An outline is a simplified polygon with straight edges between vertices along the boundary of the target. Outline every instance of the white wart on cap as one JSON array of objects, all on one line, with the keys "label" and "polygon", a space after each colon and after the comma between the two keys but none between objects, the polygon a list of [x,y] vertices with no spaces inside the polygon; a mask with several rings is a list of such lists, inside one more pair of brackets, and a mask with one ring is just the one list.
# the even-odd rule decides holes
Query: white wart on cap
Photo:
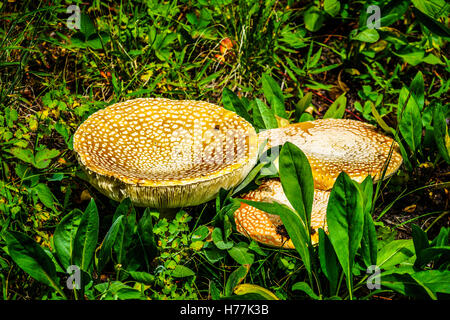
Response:
[{"label": "white wart on cap", "polygon": [[[235,211],[234,215],[237,231],[242,234],[261,243],[275,247],[281,247],[293,250],[294,246],[279,216],[267,213],[242,202],[240,208]],[[255,190],[249,192],[242,197],[242,199],[264,202],[277,202],[292,207],[283,190],[281,183],[279,179],[274,178],[266,180]],[[311,215],[311,242],[314,244],[318,243],[318,229],[321,228],[327,232],[326,213],[330,191],[315,189],[313,205]]]},{"label": "white wart on cap", "polygon": [[227,189],[235,186],[243,180],[256,162],[258,149],[256,133],[252,125],[233,112],[207,102],[187,100],[172,100],[160,98],[141,98],[114,104],[91,115],[77,130],[74,136],[74,147],[81,165],[88,175],[90,183],[105,195],[117,201],[129,197],[135,205],[159,208],[173,208],[197,205],[213,199],[221,188]]},{"label": "white wart on cap", "polygon": [[[393,139],[378,132],[374,126],[360,121],[345,119],[319,119],[317,120],[293,124],[280,128],[268,130],[259,133],[258,138],[261,143],[268,139],[266,149],[289,142],[293,143],[301,149],[308,158],[314,178],[315,188],[326,190],[331,189],[338,175],[344,171],[354,180],[361,182],[370,174],[375,182],[381,178],[384,168],[389,158],[389,163],[386,170],[384,178],[388,178],[398,170],[402,163],[402,157],[397,144]],[[389,155],[392,144],[393,148],[390,160]],[[278,158],[274,164],[278,167]]]}]

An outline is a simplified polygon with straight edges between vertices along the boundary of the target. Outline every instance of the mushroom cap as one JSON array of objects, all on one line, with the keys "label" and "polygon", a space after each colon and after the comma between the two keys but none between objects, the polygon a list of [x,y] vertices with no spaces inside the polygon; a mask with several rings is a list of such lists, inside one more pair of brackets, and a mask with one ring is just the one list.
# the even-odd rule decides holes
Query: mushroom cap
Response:
[{"label": "mushroom cap", "polygon": [[159,208],[173,208],[197,205],[213,199],[221,188],[230,188],[240,183],[256,163],[258,148],[257,134],[251,124],[233,112],[207,102],[188,100],[173,100],[161,98],[140,98],[115,104],[94,113],[80,125],[74,136],[74,148],[81,166],[88,175],[90,183],[105,195],[117,201],[129,197],[135,205]]},{"label": "mushroom cap", "polygon": [[[326,190],[331,189],[338,175],[344,170],[350,177],[360,183],[370,174],[375,181],[380,180],[384,168],[389,156],[391,145],[393,144],[392,154],[384,178],[388,178],[398,170],[402,163],[402,157],[397,143],[391,138],[378,132],[374,126],[360,121],[345,119],[320,119],[293,124],[280,128],[268,130],[259,133],[258,138],[261,144],[268,138],[266,149],[283,144],[288,141],[299,147],[308,158],[312,171],[316,188]],[[278,169],[278,158],[274,164]]]},{"label": "mushroom cap", "polygon": [[[234,215],[237,231],[242,234],[250,238],[267,245],[275,247],[281,247],[289,249],[295,249],[279,216],[267,213],[242,202],[240,208],[235,211]],[[266,180],[256,189],[245,194],[242,198],[248,200],[266,202],[277,202],[292,207],[283,190],[280,180],[276,178]],[[327,231],[326,218],[326,212],[330,191],[314,189],[314,198],[311,215],[311,240],[313,244],[318,243],[318,229],[321,228]]]}]

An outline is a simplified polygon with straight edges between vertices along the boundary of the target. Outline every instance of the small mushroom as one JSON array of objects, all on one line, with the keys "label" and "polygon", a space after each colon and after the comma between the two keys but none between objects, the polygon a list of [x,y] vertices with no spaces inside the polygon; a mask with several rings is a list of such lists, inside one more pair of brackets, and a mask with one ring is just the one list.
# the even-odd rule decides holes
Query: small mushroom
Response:
[{"label": "small mushroom", "polygon": [[233,112],[213,104],[205,102],[188,100],[172,100],[161,98],[140,98],[115,104],[96,112],[80,125],[74,136],[73,144],[80,164],[86,173],[91,184],[105,195],[117,201],[129,197],[135,205],[159,208],[174,208],[197,205],[213,199],[221,188],[227,189],[235,186],[241,182],[256,163],[258,150],[258,143],[256,133],[252,125]]},{"label": "small mushroom", "polygon": [[[359,121],[344,119],[321,119],[289,125],[281,128],[267,130],[259,133],[258,138],[260,144],[268,140],[264,150],[289,142],[298,146],[306,155],[310,164],[314,180],[314,199],[311,217],[311,240],[313,244],[318,242],[318,229],[323,228],[327,233],[326,213],[330,190],[339,174],[344,171],[354,180],[360,183],[370,174],[375,182],[381,178],[386,167],[384,178],[388,178],[398,170],[402,163],[402,157],[398,146],[393,139],[377,132],[374,126]],[[235,213],[235,219],[237,231],[260,242],[273,246],[288,248],[294,247],[279,217],[262,211],[243,203]],[[276,201],[286,205],[291,206],[278,179],[271,179],[266,181],[257,189],[246,194],[243,199],[266,202]],[[278,168],[278,158],[273,162]]]},{"label": "small mushroom", "polygon": [[[242,234],[250,238],[267,245],[275,247],[282,247],[290,249],[295,248],[279,216],[267,213],[249,205],[242,203],[239,209],[235,211],[234,215],[237,231]],[[266,202],[277,202],[292,207],[283,190],[280,180],[276,178],[266,180],[256,189],[245,194],[242,198],[248,200]],[[326,218],[326,212],[330,191],[314,189],[314,198],[311,215],[311,240],[313,244],[318,243],[318,229],[321,228],[327,232]]]},{"label": "small mushroom", "polygon": [[[258,138],[260,143],[268,139],[266,149],[289,142],[298,146],[308,158],[312,171],[316,188],[324,190],[331,189],[338,175],[343,171],[356,181],[361,182],[370,174],[375,181],[380,180],[385,164],[389,161],[384,178],[388,178],[398,170],[402,163],[402,157],[397,144],[393,139],[378,132],[374,126],[360,121],[345,119],[319,119],[317,120],[292,124],[285,127],[263,131],[259,133]],[[390,149],[393,144],[391,156],[389,160]],[[278,159],[274,163],[278,169]]]}]

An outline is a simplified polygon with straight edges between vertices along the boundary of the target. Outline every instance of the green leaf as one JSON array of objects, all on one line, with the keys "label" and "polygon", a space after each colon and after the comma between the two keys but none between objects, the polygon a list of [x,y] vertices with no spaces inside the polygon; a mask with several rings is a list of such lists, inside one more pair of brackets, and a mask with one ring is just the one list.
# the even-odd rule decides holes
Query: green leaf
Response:
[{"label": "green leaf", "polygon": [[102,295],[102,299],[110,300],[114,299],[115,300],[119,299],[123,300],[127,300],[131,299],[136,300],[146,299],[146,297],[138,290],[130,287],[126,285],[119,281],[113,281],[111,282],[106,282],[95,285],[94,288],[99,291]]},{"label": "green leaf", "polygon": [[82,270],[89,273],[91,268],[98,239],[99,227],[99,217],[97,208],[93,199],[91,200],[82,216],[75,236],[72,254],[72,264],[78,266]]},{"label": "green leaf", "polygon": [[217,227],[213,229],[212,235],[212,239],[217,248],[223,250],[227,250],[233,247],[234,243],[231,241],[224,241],[222,231],[220,228]]},{"label": "green leaf", "polygon": [[347,286],[351,296],[352,284],[352,269],[356,253],[361,243],[363,233],[364,217],[363,201],[361,192],[355,181],[354,183],[345,172],[341,172],[338,177],[331,191],[327,208],[327,221],[330,240],[334,248],[339,261],[347,278]]},{"label": "green leaf", "polygon": [[448,8],[446,8],[448,5],[445,0],[412,0],[414,7],[421,11],[424,14],[435,19],[436,19],[442,16],[446,16],[448,12]]},{"label": "green leaf", "polygon": [[56,157],[61,153],[57,150],[55,149],[48,150],[50,149],[44,149],[37,152],[34,158],[34,166],[39,169],[47,168],[50,163],[51,159],[52,159]]},{"label": "green leaf", "polygon": [[411,277],[421,286],[425,289],[434,300],[437,300],[436,293],[441,293],[450,294],[450,270],[428,270],[416,272],[411,274]]},{"label": "green leaf", "polygon": [[31,238],[25,234],[14,231],[9,231],[5,237],[9,255],[18,266],[36,280],[52,287],[59,292],[61,291],[58,285],[59,278],[57,278],[55,265],[51,259],[39,245]]},{"label": "green leaf", "polygon": [[377,260],[377,236],[375,226],[371,214],[372,203],[373,197],[373,181],[370,175],[361,183],[361,188],[364,204],[364,219],[363,236],[361,242],[361,255],[366,266],[367,267],[371,266],[376,264]]},{"label": "green leaf", "polygon": [[242,191],[245,187],[249,185],[261,171],[263,168],[263,167],[267,165],[268,164],[264,162],[260,162],[262,163],[259,163],[255,166],[241,183],[233,190],[233,194],[231,195],[235,195]]},{"label": "green leaf", "polygon": [[409,89],[413,98],[414,98],[418,106],[420,111],[422,111],[424,106],[424,92],[425,90],[424,85],[424,81],[422,73],[419,70],[418,72],[412,81]]},{"label": "green leaf", "polygon": [[308,59],[307,64],[307,69],[310,69],[316,66],[320,59],[322,52],[322,47],[320,47],[318,51],[310,58],[312,59]]},{"label": "green leaf", "polygon": [[444,261],[449,261],[450,257],[450,246],[438,246],[434,247],[430,247],[425,249],[423,249],[420,251],[416,251],[416,254],[417,258],[414,264],[415,267],[420,268],[424,267],[427,264],[431,261],[436,261],[439,259],[443,258]]},{"label": "green leaf", "polygon": [[347,100],[345,93],[340,96],[332,103],[327,111],[324,115],[323,118],[325,119],[330,118],[341,119],[343,116],[345,112]]},{"label": "green leaf", "polygon": [[313,116],[311,114],[307,113],[303,113],[300,118],[299,121],[300,122],[312,121],[315,120]]},{"label": "green leaf", "polygon": [[101,272],[108,261],[111,257],[113,244],[116,241],[117,235],[123,222],[122,221],[124,217],[123,215],[118,216],[112,225],[105,236],[98,254],[97,272]]},{"label": "green leaf", "polygon": [[20,160],[21,160],[27,163],[33,164],[34,162],[34,156],[31,150],[27,149],[23,149],[18,147],[13,147],[7,151]]},{"label": "green leaf", "polygon": [[340,6],[340,1],[336,0],[325,0],[324,3],[324,10],[333,17],[334,17],[339,13],[341,5]]},{"label": "green leaf", "polygon": [[310,165],[306,156],[300,148],[290,142],[286,142],[281,149],[279,160],[279,168],[280,178],[284,193],[294,209],[298,212],[305,225],[307,228],[309,235],[309,228],[310,224],[312,207],[314,199],[314,182]]},{"label": "green leaf", "polygon": [[80,31],[84,36],[86,40],[92,35],[93,35],[96,33],[96,29],[89,16],[85,13],[81,13],[80,18]]},{"label": "green leaf", "polygon": [[229,89],[224,87],[222,95],[222,102],[225,109],[236,112],[237,114],[246,120],[251,123],[253,122],[245,107],[236,94]]},{"label": "green leaf", "polygon": [[309,92],[296,104],[295,109],[295,122],[299,122],[299,120],[301,116],[303,113],[311,103],[312,101],[312,94],[313,93]]},{"label": "green leaf", "polygon": [[366,30],[362,31],[352,38],[352,40],[358,40],[363,42],[374,43],[378,41],[380,37],[378,31],[375,29],[364,29]]},{"label": "green leaf", "polygon": [[17,121],[18,117],[18,114],[16,109],[9,107],[4,109],[5,114],[6,126],[7,124],[8,128],[12,128],[14,126],[14,122]]},{"label": "green leaf", "polygon": [[428,237],[425,231],[423,231],[420,227],[415,224],[411,224],[412,232],[412,236],[414,245],[414,249],[416,253],[417,257],[419,255],[420,251],[421,251],[428,248],[429,246],[429,242]]},{"label": "green leaf", "polygon": [[379,126],[388,133],[395,134],[395,130],[388,126],[382,118],[378,112],[376,108],[374,103],[371,101],[366,102],[369,103],[371,107],[371,111]]},{"label": "green leaf", "polygon": [[378,251],[377,258],[377,266],[381,269],[388,270],[407,261],[415,255],[414,250],[414,244],[412,239],[405,240],[403,239],[392,241],[385,245]]},{"label": "green leaf", "polygon": [[141,218],[138,223],[137,230],[137,235],[139,242],[140,253],[139,256],[143,258],[144,262],[148,270],[150,268],[150,264],[153,259],[157,254],[158,250],[156,241],[155,236],[153,232],[153,228],[152,215],[150,208],[146,208]]},{"label": "green leaf", "polygon": [[265,288],[262,287],[254,284],[250,284],[244,283],[246,284],[240,284],[235,287],[234,292],[236,294],[240,296],[244,295],[253,294],[257,296],[257,300],[262,300],[260,299],[269,300],[279,300],[279,298],[273,293]]},{"label": "green leaf", "polygon": [[227,253],[227,251],[224,251],[214,247],[212,248],[208,248],[203,250],[205,256],[210,263],[215,263],[226,257]]},{"label": "green leaf", "polygon": [[404,16],[405,12],[409,9],[410,5],[411,4],[407,1],[400,1],[396,2],[386,2],[384,6],[382,7],[381,8],[382,15],[380,19],[380,24],[382,27],[386,27],[396,22]]},{"label": "green leaf", "polygon": [[73,150],[73,144],[71,143],[71,139],[69,131],[67,126],[59,122],[58,122],[54,125],[54,129],[63,137],[68,149]]},{"label": "green leaf", "polygon": [[136,289],[126,286],[124,287],[119,289],[116,293],[117,298],[121,300],[147,300],[146,296],[140,291]]},{"label": "green leaf", "polygon": [[249,266],[247,265],[242,265],[232,272],[227,280],[225,287],[225,296],[231,296],[235,287],[245,278],[249,270]]},{"label": "green leaf", "polygon": [[450,139],[446,120],[444,112],[446,108],[439,103],[434,104],[433,121],[433,133],[435,142],[439,153],[446,162],[450,165]]},{"label": "green leaf", "polygon": [[123,265],[127,265],[126,255],[133,243],[134,239],[133,235],[135,234],[136,230],[136,211],[129,198],[126,198],[121,202],[117,208],[113,218],[113,222],[119,215],[123,214],[125,218],[119,228],[117,235],[116,240],[113,246],[113,249],[116,255],[116,262]]},{"label": "green leaf", "polygon": [[325,18],[320,9],[315,6],[311,6],[304,12],[304,16],[305,28],[310,31],[313,32],[317,31],[321,28]]},{"label": "green leaf", "polygon": [[133,207],[130,198],[125,198],[125,199],[121,201],[119,205],[117,207],[113,216],[112,222],[113,221],[114,221],[121,215],[128,216],[126,215],[130,214],[133,209]]},{"label": "green leaf", "polygon": [[[275,115],[284,119],[287,119],[288,117],[284,106],[284,102],[281,101],[278,97],[274,95],[269,93],[269,94],[265,92],[264,94],[269,102],[270,105]],[[277,126],[278,128],[278,124],[277,122]]]},{"label": "green leaf", "polygon": [[75,209],[65,216],[63,218],[57,226],[54,233],[53,240],[56,253],[59,260],[65,269],[71,264],[71,259],[73,250],[73,246],[75,237],[83,213],[80,209]]},{"label": "green leaf", "polygon": [[417,49],[408,47],[408,48],[398,52],[392,52],[396,55],[400,57],[406,62],[414,66],[418,65],[418,64],[422,63],[425,55],[425,51],[422,49]]},{"label": "green leaf", "polygon": [[271,97],[275,97],[284,104],[285,100],[284,94],[283,93],[280,87],[276,81],[269,75],[267,73],[263,73],[261,78],[264,95],[270,103],[271,99]]},{"label": "green leaf", "polygon": [[332,70],[337,68],[342,64],[335,63],[337,64],[332,64],[317,68],[318,69],[309,70],[308,73],[311,74],[317,74]]},{"label": "green leaf", "polygon": [[53,209],[55,201],[54,200],[54,196],[50,189],[46,184],[40,183],[37,185],[32,189],[36,190],[39,200],[48,208]]},{"label": "green leaf", "polygon": [[263,91],[264,95],[269,103],[275,115],[287,119],[288,117],[286,112],[284,102],[285,104],[285,98],[283,93],[280,87],[276,81],[270,76],[266,73],[263,73],[262,78],[261,77]]},{"label": "green leaf", "polygon": [[427,293],[412,277],[409,273],[394,273],[390,274],[380,273],[380,284],[384,287],[389,288],[405,296],[409,296],[418,298],[422,298],[427,297]]},{"label": "green leaf", "polygon": [[427,63],[428,64],[434,65],[438,64],[445,65],[445,63],[435,55],[431,53],[429,54],[423,58],[423,62]]},{"label": "green leaf", "polygon": [[413,153],[417,150],[420,145],[422,136],[422,121],[419,107],[417,104],[415,99],[411,97],[410,91],[405,87],[403,87],[400,93],[398,107],[400,111],[399,129],[403,137]]},{"label": "green leaf", "polygon": [[[427,13],[423,13],[418,10],[414,8],[413,7],[413,11],[416,17],[416,21],[417,21],[428,29],[435,35],[440,37],[449,38],[450,38],[450,30],[446,25],[442,23],[437,20],[433,19],[431,15]],[[416,1],[418,2],[422,2],[424,3],[426,1]]]},{"label": "green leaf", "polygon": [[202,225],[196,229],[192,234],[191,239],[194,241],[200,241],[204,240],[208,236],[210,231],[209,230],[207,226],[203,225]]},{"label": "green leaf", "polygon": [[292,286],[292,290],[297,290],[302,291],[308,295],[310,297],[315,300],[320,300],[320,298],[311,288],[306,282],[297,282]]},{"label": "green leaf", "polygon": [[335,294],[339,278],[339,266],[337,257],[334,249],[328,236],[321,227],[318,231],[319,233],[319,246],[318,250],[320,265],[322,270],[324,274],[328,280],[330,285],[330,295]]},{"label": "green leaf", "polygon": [[195,272],[189,268],[185,266],[181,265],[176,265],[176,266],[172,272],[170,273],[172,277],[181,278],[185,277],[194,276],[195,274]]},{"label": "green leaf", "polygon": [[248,264],[249,265],[253,263],[254,259],[254,254],[253,254],[247,251],[250,250],[246,247],[240,246],[236,246],[236,245],[229,249],[228,252],[233,259],[238,263],[244,265]]},{"label": "green leaf", "polygon": [[409,158],[408,151],[407,153],[406,148],[404,145],[404,141],[398,137],[396,137],[396,142],[398,143],[400,151],[401,154],[407,171],[412,171],[413,169],[411,162],[411,161]]},{"label": "green leaf", "polygon": [[152,274],[146,272],[134,271],[127,271],[132,278],[138,282],[146,284],[153,284],[155,281],[155,276]]},{"label": "green leaf", "polygon": [[272,110],[267,107],[265,103],[260,100],[261,99],[256,98],[254,101],[256,102],[253,105],[253,116],[255,120],[258,119],[260,124],[260,128],[263,129],[268,129],[277,128],[278,124],[275,116]]},{"label": "green leaf", "polygon": [[449,238],[450,230],[450,228],[442,227],[441,228],[439,234],[432,240],[431,245],[434,246],[445,246],[449,245],[450,236]]}]

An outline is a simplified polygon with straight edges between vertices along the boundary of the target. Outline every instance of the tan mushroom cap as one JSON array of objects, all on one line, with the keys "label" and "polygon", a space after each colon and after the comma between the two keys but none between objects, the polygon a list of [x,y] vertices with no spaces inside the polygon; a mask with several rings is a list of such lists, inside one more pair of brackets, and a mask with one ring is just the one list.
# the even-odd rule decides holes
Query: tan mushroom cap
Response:
[{"label": "tan mushroom cap", "polygon": [[[294,245],[289,237],[279,216],[267,213],[249,205],[242,203],[239,209],[235,211],[234,215],[237,231],[246,236],[257,241],[270,246],[293,249]],[[275,178],[266,180],[255,190],[249,192],[242,197],[242,199],[265,202],[277,202],[292,207],[283,190],[280,180]],[[326,212],[330,191],[315,189],[313,205],[311,215],[311,240],[313,244],[318,243],[318,229],[321,228],[327,231],[326,218]]]},{"label": "tan mushroom cap", "polygon": [[79,162],[88,175],[91,184],[108,197],[120,202],[128,196],[135,205],[159,208],[172,208],[196,205],[213,199],[221,188],[230,188],[240,183],[256,163],[258,149],[256,133],[252,125],[233,112],[207,102],[187,100],[172,100],[161,98],[141,98],[114,104],[91,115],[77,130],[74,136],[74,149],[77,153]]},{"label": "tan mushroom cap", "polygon": [[[345,119],[319,119],[317,120],[293,124],[280,128],[268,130],[259,133],[258,138],[261,143],[268,139],[266,149],[289,142],[295,144],[304,152],[308,159],[311,167],[315,183],[315,188],[326,190],[331,189],[338,175],[343,171],[356,181],[361,182],[370,174],[375,181],[381,177],[386,162],[389,156],[391,145],[394,144],[392,154],[384,178],[388,178],[398,170],[402,163],[402,157],[398,145],[393,139],[378,132],[374,126],[360,121]],[[278,168],[278,158],[274,164]]]}]

